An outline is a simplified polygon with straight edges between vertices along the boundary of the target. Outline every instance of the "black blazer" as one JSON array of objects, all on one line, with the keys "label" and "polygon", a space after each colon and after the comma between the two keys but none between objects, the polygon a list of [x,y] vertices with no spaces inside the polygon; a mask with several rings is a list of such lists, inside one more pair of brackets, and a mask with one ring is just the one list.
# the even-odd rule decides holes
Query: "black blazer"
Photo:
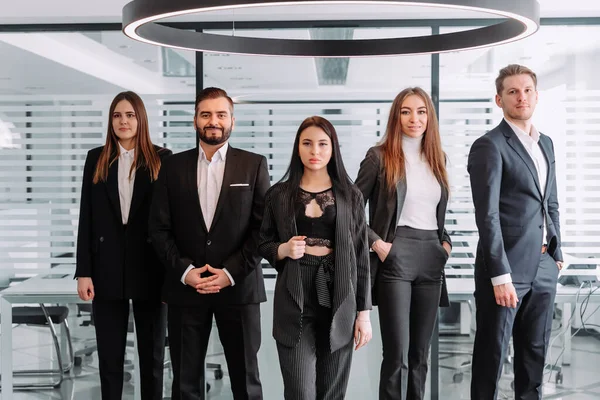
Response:
[{"label": "black blazer", "polygon": [[[96,299],[159,299],[165,270],[153,250],[148,233],[147,223],[152,199],[152,185],[149,172],[146,168],[137,168],[127,226],[123,225],[120,205],[118,183],[118,159],[110,166],[106,182],[93,183],[93,177],[103,146],[88,151],[84,169],[81,197],[78,233],[75,277],[91,277],[94,285]],[[173,153],[169,150],[154,145],[163,163]]]},{"label": "black blazer", "polygon": [[[354,186],[349,198],[345,198],[333,187],[336,202],[335,255],[334,291],[332,302],[332,320],[330,334],[331,352],[335,351],[348,343],[353,337],[354,325],[358,311],[371,309],[371,297],[369,279],[368,252],[366,226],[362,197],[359,191]],[[300,341],[302,314],[304,301],[303,296],[302,283],[298,261],[288,258],[277,262],[277,251],[280,244],[286,242],[292,237],[297,235],[295,215],[292,205],[290,183],[285,182],[274,185],[267,193],[265,213],[260,233],[259,252],[278,272],[275,288],[274,299],[273,336],[279,343],[292,348]]]},{"label": "black blazer", "polygon": [[[547,243],[548,247],[547,251],[556,261],[562,261],[554,150],[552,142],[548,136],[540,134],[539,145],[547,161],[548,171],[545,193],[542,197],[536,168],[534,162],[512,128],[504,119],[498,126],[475,141],[471,148],[468,163],[476,219],[479,235],[475,265],[475,275],[484,278],[492,278],[509,272],[514,282],[530,283],[534,280],[539,264],[542,244]],[[546,217],[547,237],[543,238],[544,215]]]},{"label": "black blazer", "polygon": [[[390,193],[386,186],[382,160],[382,151],[380,146],[376,146],[369,149],[361,164],[355,184],[361,190],[365,204],[369,202],[369,215],[368,238],[370,248],[376,240],[381,239],[386,242],[393,242],[398,220],[401,214],[407,190],[406,181],[402,180],[397,183],[395,191]],[[445,228],[445,216],[449,192],[442,186],[441,197],[437,207],[438,236],[441,242],[447,242],[451,245],[451,239]],[[375,285],[377,273],[381,262],[375,252],[370,252],[371,281]],[[445,278],[443,274],[443,283],[440,301],[440,306],[444,307],[449,306],[449,301]],[[374,305],[376,299],[374,295]]]},{"label": "black blazer", "polygon": [[[163,293],[165,301],[177,305],[200,305],[210,299],[222,304],[248,304],[266,301],[262,270],[257,249],[258,234],[264,209],[264,195],[270,185],[266,157],[229,146],[226,157],[222,187],[210,230],[206,227],[199,201],[197,179],[198,147],[170,157],[162,167],[155,190],[149,223],[150,234],[156,251],[167,270]],[[206,264],[219,268],[226,268],[236,283],[215,294],[207,295],[198,294],[195,289],[181,283],[181,277],[190,264],[200,268]]]}]

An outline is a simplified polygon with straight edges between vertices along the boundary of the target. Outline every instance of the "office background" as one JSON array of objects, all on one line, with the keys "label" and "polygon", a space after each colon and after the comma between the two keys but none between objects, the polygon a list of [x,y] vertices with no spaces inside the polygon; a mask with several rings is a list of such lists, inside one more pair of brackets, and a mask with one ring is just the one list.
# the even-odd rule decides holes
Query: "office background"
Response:
[{"label": "office background", "polygon": [[[600,76],[600,3],[593,1],[541,1],[542,27],[532,38],[492,48],[431,55],[326,59],[245,56],[197,53],[156,47],[130,40],[120,32],[120,10],[127,0],[112,0],[82,5],[70,0],[48,2],[36,0],[1,6],[0,32],[0,288],[58,265],[74,264],[82,168],[88,150],[104,143],[109,102],[119,90],[134,90],[142,96],[148,109],[153,142],[179,152],[196,144],[192,123],[195,93],[199,87],[223,86],[236,101],[236,126],[230,144],[267,156],[273,183],[282,176],[289,160],[290,149],[297,127],[306,116],[318,114],[330,119],[338,130],[345,162],[353,178],[367,149],[383,136],[391,99],[406,86],[420,86],[432,94],[438,108],[444,149],[448,155],[452,194],[447,213],[447,227],[455,245],[446,270],[449,277],[471,277],[477,237],[465,160],[472,142],[499,122],[502,116],[494,101],[494,80],[498,70],[509,63],[525,64],[538,73],[540,99],[533,123],[555,142],[563,247],[567,263],[573,268],[600,268]],[[342,23],[343,15],[324,8],[309,11],[298,9],[237,13],[235,31],[238,35],[312,39],[402,37],[469,29],[488,23],[483,15],[407,9],[400,18],[388,13],[385,21],[375,20],[383,13],[376,8]],[[591,316],[585,328],[588,361],[597,375],[600,356],[599,343],[600,312]],[[231,23],[217,23],[206,21],[175,21],[183,27],[231,34]],[[441,316],[451,332],[456,313],[466,312],[460,305]],[[573,326],[580,329],[582,312],[574,312]],[[575,378],[563,383],[573,390],[581,387]],[[270,329],[263,329],[263,343],[271,341]],[[441,387],[452,382],[452,375],[442,376]],[[368,350],[375,354],[368,357],[377,369],[376,350]],[[583,313],[584,319],[595,311],[593,304]],[[321,22],[312,21],[314,12],[321,12]],[[266,276],[273,277],[276,271],[265,268]],[[600,395],[600,384],[589,390]],[[276,363],[269,368],[278,373]]]}]

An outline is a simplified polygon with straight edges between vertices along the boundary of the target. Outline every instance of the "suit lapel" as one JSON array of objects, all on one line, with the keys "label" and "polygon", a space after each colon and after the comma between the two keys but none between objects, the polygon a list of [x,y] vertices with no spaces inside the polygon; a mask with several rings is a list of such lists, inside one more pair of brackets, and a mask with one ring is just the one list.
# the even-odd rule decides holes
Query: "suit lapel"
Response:
[{"label": "suit lapel", "polygon": [[332,302],[332,313],[335,317],[336,312],[347,297],[350,291],[349,284],[350,278],[348,274],[350,269],[351,261],[350,253],[353,249],[350,230],[356,228],[350,223],[353,221],[351,209],[346,199],[338,192],[334,185],[333,190],[335,198],[336,212],[335,246],[338,251],[335,252],[335,259],[334,290]]},{"label": "suit lapel", "polygon": [[118,182],[118,157],[112,164],[109,168],[106,184],[107,193],[114,210],[116,216],[118,221],[122,223],[122,219],[120,203],[119,195]]},{"label": "suit lapel", "polygon": [[150,177],[147,169],[141,168],[136,171],[135,176],[134,185],[131,203],[129,212],[128,221],[131,221],[133,216],[138,209],[146,195],[148,190],[151,186]]},{"label": "suit lapel", "polygon": [[206,233],[208,231],[202,212],[200,204],[198,186],[197,176],[198,172],[198,147],[195,152],[189,152],[189,156],[186,162],[186,180],[187,186],[190,192],[189,193],[193,201],[193,210],[189,210],[192,212],[196,211],[201,226]]},{"label": "suit lapel", "polygon": [[[295,216],[295,210],[292,203],[290,186],[288,181],[286,189],[281,191],[280,206],[281,217],[277,219],[281,224],[281,238],[290,238],[298,235]],[[302,312],[304,302],[302,282],[300,272],[299,260],[289,260],[286,264],[291,267],[286,267],[283,272],[285,279],[285,286],[298,307]]]},{"label": "suit lapel", "polygon": [[552,172],[551,165],[550,155],[552,154],[552,150],[549,144],[541,134],[540,135],[539,146],[545,158],[547,164],[547,168],[546,185],[544,192],[544,198],[548,195],[548,186],[553,178],[551,175]]},{"label": "suit lapel", "polygon": [[225,204],[230,190],[230,186],[233,182],[236,171],[236,160],[238,153],[235,149],[229,146],[227,150],[225,164],[223,179],[221,189],[217,203],[211,226],[211,230],[213,226],[214,227]]},{"label": "suit lapel", "polygon": [[396,219],[394,222],[394,232],[395,230],[395,226],[397,226],[403,207],[406,195],[407,187],[406,183],[406,179],[401,179],[396,185]]},{"label": "suit lapel", "polygon": [[507,144],[513,149],[526,165],[535,183],[535,185],[541,198],[541,193],[540,184],[536,168],[534,162],[512,128],[503,120],[500,126],[503,133],[507,139]]}]

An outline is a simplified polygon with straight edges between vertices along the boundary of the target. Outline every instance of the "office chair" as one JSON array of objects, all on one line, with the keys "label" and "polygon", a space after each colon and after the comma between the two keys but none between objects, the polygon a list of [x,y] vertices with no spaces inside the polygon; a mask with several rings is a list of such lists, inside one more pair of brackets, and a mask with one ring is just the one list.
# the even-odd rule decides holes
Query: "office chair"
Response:
[{"label": "office chair", "polygon": [[[92,356],[93,352],[97,351],[97,345],[95,339],[87,339],[83,348],[75,351],[74,358],[75,366],[82,366],[83,356],[88,357]],[[84,303],[82,304],[77,304],[77,317],[89,316],[89,319],[81,322],[80,325],[85,327],[90,326],[94,326],[94,318],[92,310],[92,303]]]},{"label": "office chair", "polygon": [[[54,376],[58,375],[57,379],[47,382],[35,383],[37,382],[20,383],[16,383],[12,386],[22,389],[56,388],[60,386],[66,373],[70,371],[74,364],[74,356],[70,332],[67,320],[69,309],[65,306],[52,306],[48,307],[40,303],[39,306],[13,307],[12,312],[13,312],[12,323],[17,325],[48,326],[52,337],[57,359],[57,369],[19,370],[13,371],[14,376],[32,375],[35,376]],[[64,365],[56,331],[55,324],[63,324],[67,338],[67,342],[69,353],[69,361],[67,365]]]},{"label": "office chair", "polygon": [[[208,371],[208,369],[214,369],[214,378],[217,380],[221,380],[224,376],[221,364],[217,363],[205,363],[205,367]],[[169,369],[169,375],[172,380],[172,365],[170,359],[165,359],[164,363],[163,366]],[[165,358],[167,358],[170,354],[168,349],[169,347],[169,339],[168,334],[165,338]],[[206,392],[210,391],[211,387],[210,383],[206,382]],[[214,356],[219,354],[211,354]]]}]

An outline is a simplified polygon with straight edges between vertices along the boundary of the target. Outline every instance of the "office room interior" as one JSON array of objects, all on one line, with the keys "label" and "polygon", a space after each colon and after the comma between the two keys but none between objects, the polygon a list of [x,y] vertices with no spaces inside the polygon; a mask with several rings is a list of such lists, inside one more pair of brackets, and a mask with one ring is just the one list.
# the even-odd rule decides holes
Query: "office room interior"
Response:
[{"label": "office room interior", "polygon": [[[494,81],[500,69],[509,64],[523,64],[537,73],[539,100],[532,124],[553,140],[564,266],[559,278],[543,381],[543,399],[588,400],[600,398],[600,204],[600,2],[593,0],[539,0],[540,22],[539,30],[524,39],[473,49],[432,53],[357,57],[298,57],[198,52],[133,41],[122,32],[122,11],[128,0],[79,1],[71,0],[3,0],[0,9],[0,317],[0,363],[4,371],[45,370],[40,373],[14,373],[8,389],[0,387],[0,399],[100,399],[100,380],[91,307],[78,299],[75,272],[80,199],[84,163],[89,150],[105,144],[109,106],[116,93],[128,90],[138,93],[147,107],[151,142],[176,154],[196,146],[196,132],[193,125],[195,96],[203,87],[223,87],[235,101],[235,125],[229,144],[267,157],[271,185],[279,181],[288,166],[296,130],[305,117],[318,114],[330,120],[338,132],[343,160],[351,178],[355,179],[366,152],[383,138],[392,100],[404,87],[419,86],[431,95],[438,112],[442,148],[446,154],[450,191],[445,226],[454,244],[445,268],[451,307],[440,308],[430,356],[425,399],[470,399],[471,365],[475,329],[474,268],[478,236],[467,163],[472,142],[500,123],[503,111],[496,105]],[[192,14],[166,20],[184,29],[224,35],[311,40],[405,38],[471,30],[494,22],[498,17],[479,11],[395,4],[332,4],[270,6]],[[283,385],[275,341],[272,336],[273,292],[277,271],[263,260],[267,302],[260,304],[262,339],[258,360],[265,400],[283,400]],[[371,312],[373,340],[354,353],[346,400],[378,399],[382,347],[377,305]],[[233,399],[228,369],[216,329],[212,329],[207,358],[207,400]],[[123,399],[140,399],[134,327],[131,322],[126,348]],[[514,374],[510,350],[499,383],[498,399],[514,399]],[[171,398],[172,372],[168,348],[165,352],[163,398]],[[55,314],[56,326],[51,329],[40,303]],[[31,307],[37,318],[24,318],[20,307]]]}]

